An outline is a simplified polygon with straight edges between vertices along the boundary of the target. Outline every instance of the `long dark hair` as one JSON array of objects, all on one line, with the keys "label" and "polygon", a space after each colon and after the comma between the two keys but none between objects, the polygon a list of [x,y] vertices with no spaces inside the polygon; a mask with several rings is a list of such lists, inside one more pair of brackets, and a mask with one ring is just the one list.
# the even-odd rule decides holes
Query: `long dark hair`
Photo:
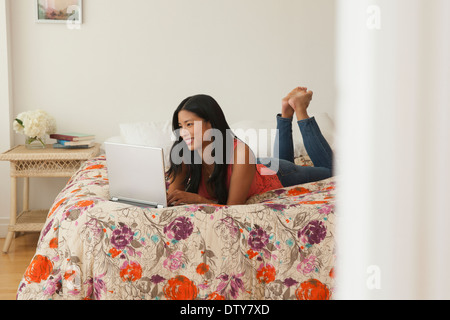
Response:
[{"label": "long dark hair", "polygon": [[[215,164],[213,172],[206,183],[214,187],[215,196],[219,204],[226,204],[228,196],[227,184],[227,164],[232,160],[227,158],[232,154],[235,136],[231,130],[225,118],[223,111],[215,99],[207,95],[201,94],[189,97],[183,100],[174,112],[172,122],[172,127],[176,139],[171,149],[170,164],[168,175],[174,180],[181,171],[181,163],[172,159],[173,153],[179,150],[179,154],[175,155],[182,158],[185,166],[187,166],[187,173],[184,182],[186,192],[198,193],[199,185],[201,181],[202,163],[196,150],[190,151],[180,135],[178,114],[182,109],[193,113],[204,120],[210,123],[212,128],[220,131],[222,135],[222,146],[218,145],[213,145],[213,154],[215,160]],[[214,152],[220,147],[222,147],[222,152]],[[215,140],[212,136],[212,143],[215,144]]]}]

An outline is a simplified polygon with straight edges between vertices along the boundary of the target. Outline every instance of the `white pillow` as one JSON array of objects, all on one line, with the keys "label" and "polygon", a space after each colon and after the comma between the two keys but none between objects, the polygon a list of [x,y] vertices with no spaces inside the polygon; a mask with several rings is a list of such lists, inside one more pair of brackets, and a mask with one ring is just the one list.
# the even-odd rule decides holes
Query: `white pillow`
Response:
[{"label": "white pillow", "polygon": [[164,152],[166,170],[169,166],[170,149],[175,138],[172,132],[172,123],[169,119],[168,121],[153,121],[147,122],[127,123],[119,124],[122,141],[127,144],[140,145],[163,148]]},{"label": "white pillow", "polygon": [[112,137],[111,137],[107,139],[102,143],[101,148],[104,151],[105,150],[104,145],[105,142],[123,143],[124,143],[123,138],[120,136],[114,136]]}]

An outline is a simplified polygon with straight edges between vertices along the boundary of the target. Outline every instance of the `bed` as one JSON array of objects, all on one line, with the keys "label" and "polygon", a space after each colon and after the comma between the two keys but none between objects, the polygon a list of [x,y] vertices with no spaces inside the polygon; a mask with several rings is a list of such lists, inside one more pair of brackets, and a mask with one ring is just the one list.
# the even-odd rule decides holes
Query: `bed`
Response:
[{"label": "bed", "polygon": [[[40,235],[35,254],[18,286],[17,300],[38,299],[83,299],[106,300],[120,299],[183,300],[252,300],[332,299],[335,288],[334,268],[335,264],[335,178],[271,191],[250,198],[245,205],[228,206],[205,204],[158,208],[142,208],[109,201],[108,173],[105,156],[101,154],[83,164],[55,199]],[[296,161],[303,165],[310,165],[306,157],[299,157]]]}]

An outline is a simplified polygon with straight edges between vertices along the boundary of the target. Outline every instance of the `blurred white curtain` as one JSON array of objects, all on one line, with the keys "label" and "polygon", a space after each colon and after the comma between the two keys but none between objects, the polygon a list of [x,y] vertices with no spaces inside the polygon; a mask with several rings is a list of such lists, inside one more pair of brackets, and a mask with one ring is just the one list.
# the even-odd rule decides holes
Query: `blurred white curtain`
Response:
[{"label": "blurred white curtain", "polygon": [[450,0],[337,0],[337,112],[337,157],[338,191],[337,212],[339,219],[337,231],[337,299],[450,299],[450,61]]}]

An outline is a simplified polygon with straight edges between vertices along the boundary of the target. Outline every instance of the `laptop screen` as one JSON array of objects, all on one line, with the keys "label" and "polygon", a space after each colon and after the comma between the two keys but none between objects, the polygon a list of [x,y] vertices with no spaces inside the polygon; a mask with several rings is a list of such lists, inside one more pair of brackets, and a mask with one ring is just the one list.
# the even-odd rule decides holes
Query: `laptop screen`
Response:
[{"label": "laptop screen", "polygon": [[157,205],[167,207],[167,203],[165,179],[164,158],[163,149],[145,146],[132,145],[109,142],[105,142],[105,146],[108,174],[110,193],[111,198],[144,204]]}]

